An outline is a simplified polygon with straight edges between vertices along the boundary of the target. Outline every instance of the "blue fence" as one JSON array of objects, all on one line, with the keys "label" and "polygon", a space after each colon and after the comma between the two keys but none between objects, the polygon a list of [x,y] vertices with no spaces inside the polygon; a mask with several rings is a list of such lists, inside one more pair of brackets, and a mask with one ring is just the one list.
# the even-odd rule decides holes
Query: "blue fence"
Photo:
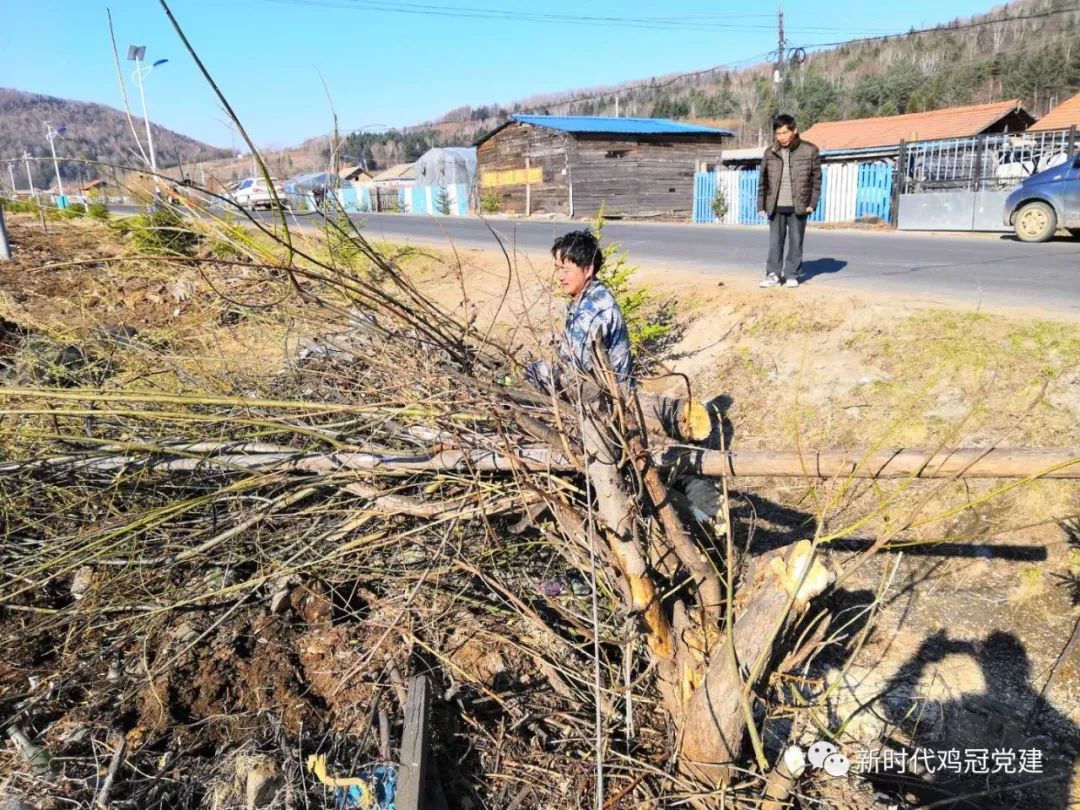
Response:
[{"label": "blue fence", "polygon": [[[411,213],[437,215],[468,216],[470,212],[470,188],[465,183],[440,187],[426,186],[415,186],[398,189],[398,205],[397,210]],[[339,190],[337,194],[343,208],[350,213],[373,211],[371,187],[363,186],[358,189],[349,187]]]},{"label": "blue fence", "polygon": [[831,172],[823,169],[822,173],[821,188],[819,202],[813,213],[809,216],[808,221],[818,223],[825,222],[827,217],[829,196],[830,176]]},{"label": "blue fence", "polygon": [[758,206],[759,182],[759,171],[754,170],[740,172],[739,181],[739,209],[740,213],[739,220],[740,224],[762,224],[767,220],[760,216]]},{"label": "blue fence", "polygon": [[349,187],[338,191],[338,198],[344,210],[350,213],[366,212],[371,210],[370,202],[369,189],[365,187],[360,189]]},{"label": "blue fence", "polygon": [[[863,163],[859,164],[852,162],[843,164],[827,164],[823,167],[821,196],[817,207],[809,219],[813,222],[849,222],[861,217],[874,216],[889,222],[891,211],[894,168],[890,162]],[[712,205],[719,188],[724,188],[729,215],[725,218],[725,222],[748,225],[763,224],[766,220],[758,214],[759,171],[755,169],[729,169],[718,172],[699,172],[695,174],[693,218],[694,223],[711,223],[716,221]]]},{"label": "blue fence", "polygon": [[693,222],[698,223],[712,222],[714,218],[712,207],[718,185],[718,175],[714,172],[695,172],[695,186],[693,212]]},{"label": "blue fence", "polygon": [[855,217],[876,216],[885,221],[890,221],[894,172],[893,165],[885,163],[860,163]]},{"label": "blue fence", "polygon": [[469,188],[467,184],[454,184],[443,186],[415,186],[410,190],[409,209],[411,213],[425,213],[433,215],[467,216],[469,212]]}]

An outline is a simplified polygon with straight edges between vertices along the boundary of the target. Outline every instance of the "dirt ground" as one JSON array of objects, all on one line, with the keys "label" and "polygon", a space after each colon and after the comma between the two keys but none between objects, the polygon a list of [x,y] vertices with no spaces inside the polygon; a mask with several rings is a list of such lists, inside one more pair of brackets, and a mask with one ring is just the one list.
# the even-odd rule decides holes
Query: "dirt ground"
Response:
[{"label": "dirt ground", "polygon": [[[1062,808],[1080,805],[1080,653],[1076,643],[1080,565],[1080,481],[1031,482],[995,495],[1007,482],[952,482],[872,485],[814,484],[793,479],[735,481],[734,514],[749,535],[751,555],[810,535],[816,519],[839,537],[826,552],[836,565],[845,565],[892,521],[910,524],[883,555],[843,584],[835,600],[858,617],[848,635],[865,621],[856,608],[883,599],[872,629],[847,669],[834,663],[807,669],[807,680],[833,686],[818,715],[819,727],[844,730],[837,738],[852,760],[884,745],[940,750],[1038,749],[1044,758],[1041,772],[1024,776],[882,773],[870,781],[919,802],[978,793],[959,807]],[[688,375],[695,397],[720,404],[734,449],[1035,446],[1080,448],[1080,324],[1021,311],[947,309],[927,302],[820,291],[808,285],[795,290],[759,290],[750,282],[718,282],[708,274],[651,266],[641,268],[634,280],[675,301],[679,333],[644,386],[676,395],[685,384],[666,372]],[[557,324],[564,303],[554,296],[550,268],[518,265],[509,273],[505,259],[481,251],[458,251],[460,270],[439,265],[421,276],[441,300],[542,354],[544,332]],[[771,728],[777,748],[794,737],[782,721]],[[809,746],[822,732],[804,730],[793,739]],[[1041,781],[1024,791],[1003,792],[1008,785]],[[846,533],[869,513],[871,522]]]},{"label": "dirt ground", "polygon": [[[740,478],[731,494],[734,518],[751,557],[823,530],[829,561],[844,567],[878,537],[902,526],[887,549],[839,586],[831,604],[847,622],[834,624],[839,649],[771,683],[778,708],[765,724],[770,752],[830,735],[852,761],[882,748],[1042,751],[1042,771],[1023,773],[870,773],[866,784],[916,803],[970,794],[958,807],[1065,808],[1080,804],[1080,652],[1074,638],[1080,618],[1080,483],[1067,481],[862,483]],[[683,270],[651,266],[634,275],[677,314],[675,337],[650,367],[646,388],[681,393],[686,375],[696,398],[712,402],[721,413],[734,449],[1002,446],[1080,447],[1080,325],[1014,312],[945,310],[914,300],[844,295],[813,289],[763,291]],[[10,336],[23,329],[47,337],[52,348],[93,345],[100,355],[103,329],[132,328],[139,342],[171,346],[178,369],[220,365],[223,390],[243,387],[223,372],[255,376],[282,366],[292,337],[292,315],[270,318],[231,306],[221,295],[249,291],[258,281],[241,270],[203,276],[133,263],[128,271],[104,271],[96,258],[123,253],[98,223],[51,223],[47,236],[29,219],[13,218],[15,262],[0,273],[0,358],[18,383],[28,361],[11,350]],[[208,655],[188,659],[132,704],[124,729],[135,746],[163,723],[206,719],[222,743],[240,734],[247,718],[274,706],[286,728],[299,729],[313,709],[331,712],[341,732],[367,724],[372,687],[360,682],[341,689],[367,639],[333,620],[340,611],[340,596],[300,587],[292,590],[290,620],[247,610],[218,633]],[[543,356],[563,310],[546,267],[512,266],[486,252],[414,253],[401,260],[415,282],[452,311],[524,352]],[[454,667],[495,691],[508,672],[531,667],[516,651],[485,646],[482,632],[448,639]],[[181,624],[162,638],[154,659],[182,649],[194,632]],[[815,723],[793,729],[782,708],[811,701]],[[818,773],[808,788],[840,808],[839,787]],[[23,673],[0,666],[0,687],[21,690]]]}]

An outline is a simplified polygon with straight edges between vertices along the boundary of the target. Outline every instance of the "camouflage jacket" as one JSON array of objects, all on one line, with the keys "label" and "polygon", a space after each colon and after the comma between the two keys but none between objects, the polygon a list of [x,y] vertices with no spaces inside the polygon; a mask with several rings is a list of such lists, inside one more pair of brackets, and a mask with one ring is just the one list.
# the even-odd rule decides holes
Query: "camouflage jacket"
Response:
[{"label": "camouflage jacket", "polygon": [[633,371],[633,363],[627,326],[620,309],[611,292],[600,281],[592,280],[577,298],[568,305],[565,321],[563,337],[558,349],[559,359],[568,367],[587,373],[591,372],[593,367],[592,341],[607,352],[608,360],[620,383],[629,384]]}]

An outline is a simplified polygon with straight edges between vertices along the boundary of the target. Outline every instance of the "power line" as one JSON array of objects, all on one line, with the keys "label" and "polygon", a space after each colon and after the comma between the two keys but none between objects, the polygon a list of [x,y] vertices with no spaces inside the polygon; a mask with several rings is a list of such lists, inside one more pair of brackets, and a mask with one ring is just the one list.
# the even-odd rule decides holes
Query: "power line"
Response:
[{"label": "power line", "polygon": [[[823,47],[835,47],[938,32],[947,32],[977,28],[1009,22],[1043,18],[1080,11],[1080,6],[973,22],[955,26],[939,26],[913,30],[884,36],[859,38],[829,43],[818,43],[799,46],[804,49]],[[641,82],[633,85],[557,102],[545,106],[557,106],[608,97],[615,93],[633,90],[645,87],[665,87],[681,81],[710,73],[730,70],[758,62],[777,53],[776,49],[732,64],[716,66],[697,71],[679,74],[662,83],[654,84],[650,81]]]},{"label": "power line", "polygon": [[[617,21],[657,25],[659,20],[677,20],[681,18],[634,18],[598,17],[510,12],[491,9],[456,9],[410,3],[400,3],[390,6],[378,0],[265,0],[263,1],[297,5],[330,6],[360,10],[365,8],[403,13],[426,14],[441,16],[472,16],[486,12],[504,19],[544,18],[531,21],[556,22],[574,21],[579,23],[612,24]],[[1046,18],[1080,11],[1079,6],[977,21],[958,25],[943,25],[825,43],[813,43],[800,46],[801,49],[836,47],[926,34],[966,30],[1011,22]],[[712,73],[733,70],[761,62],[777,53],[775,49],[732,63],[722,64],[699,70],[677,74],[662,82],[657,82],[652,79],[590,94],[533,106],[547,108],[564,106],[611,97],[617,94],[644,88],[664,88],[683,81]],[[405,131],[418,127],[404,127]],[[772,29],[771,25],[763,27]]]},{"label": "power line", "polygon": [[727,19],[766,18],[770,16],[766,13],[733,14],[710,12],[702,12],[688,15],[674,16],[635,17],[619,16],[597,16],[543,12],[519,11],[488,8],[449,6],[411,2],[389,2],[389,0],[349,0],[344,4],[356,7],[368,6],[398,11],[406,10],[443,16],[464,16],[474,14],[481,14],[509,18],[522,18],[569,21],[587,20],[612,22],[629,21],[650,23],[665,22],[695,23],[707,19]]},{"label": "power line", "polygon": [[549,104],[539,104],[540,107],[555,107],[603,98],[607,98],[619,93],[645,88],[657,89],[667,87],[684,80],[716,72],[725,72],[748,66],[759,62],[775,53],[775,49],[765,52],[734,63],[719,65],[692,72],[678,74],[662,82],[656,82],[652,79],[634,84],[599,92],[585,96],[576,96],[572,98],[559,101],[554,101]]},{"label": "power line", "polygon": [[[729,22],[740,19],[762,19],[771,15],[755,14],[735,15],[704,14],[691,16],[663,17],[596,16],[514,11],[501,9],[462,7],[449,7],[411,3],[392,3],[385,0],[263,0],[280,4],[311,7],[337,8],[346,10],[376,12],[462,19],[484,19],[551,24],[571,23],[581,25],[678,31],[707,29],[740,32],[771,30],[771,24],[764,22],[758,24]],[[884,34],[889,32],[882,29],[841,29],[834,26],[819,26],[811,25],[796,29],[805,33],[820,33],[846,31],[853,33]]]},{"label": "power line", "polygon": [[972,22],[956,25],[940,25],[933,27],[911,30],[883,36],[852,39],[842,41],[806,44],[802,48],[813,48],[836,47],[854,44],[933,33],[947,33],[960,30],[967,30],[1016,21],[1021,21],[1046,18],[1057,15],[1074,13],[1080,11],[1080,6],[1074,6],[1069,8],[1057,9]]}]

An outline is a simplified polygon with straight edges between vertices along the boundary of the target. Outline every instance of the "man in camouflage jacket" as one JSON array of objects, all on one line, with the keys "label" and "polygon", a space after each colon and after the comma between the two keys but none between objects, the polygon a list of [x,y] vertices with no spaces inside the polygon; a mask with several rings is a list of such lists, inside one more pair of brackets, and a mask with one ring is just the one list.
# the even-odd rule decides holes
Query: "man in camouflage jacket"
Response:
[{"label": "man in camouflage jacket", "polygon": [[564,391],[576,375],[590,376],[594,369],[594,352],[602,351],[620,385],[628,386],[632,383],[633,365],[629,336],[624,317],[610,290],[596,277],[602,267],[603,255],[596,237],[588,229],[569,233],[556,240],[551,250],[559,278],[560,288],[570,299],[567,309],[562,337],[557,350],[559,363],[555,369],[542,362],[533,363],[526,371],[526,381],[544,390]]}]

